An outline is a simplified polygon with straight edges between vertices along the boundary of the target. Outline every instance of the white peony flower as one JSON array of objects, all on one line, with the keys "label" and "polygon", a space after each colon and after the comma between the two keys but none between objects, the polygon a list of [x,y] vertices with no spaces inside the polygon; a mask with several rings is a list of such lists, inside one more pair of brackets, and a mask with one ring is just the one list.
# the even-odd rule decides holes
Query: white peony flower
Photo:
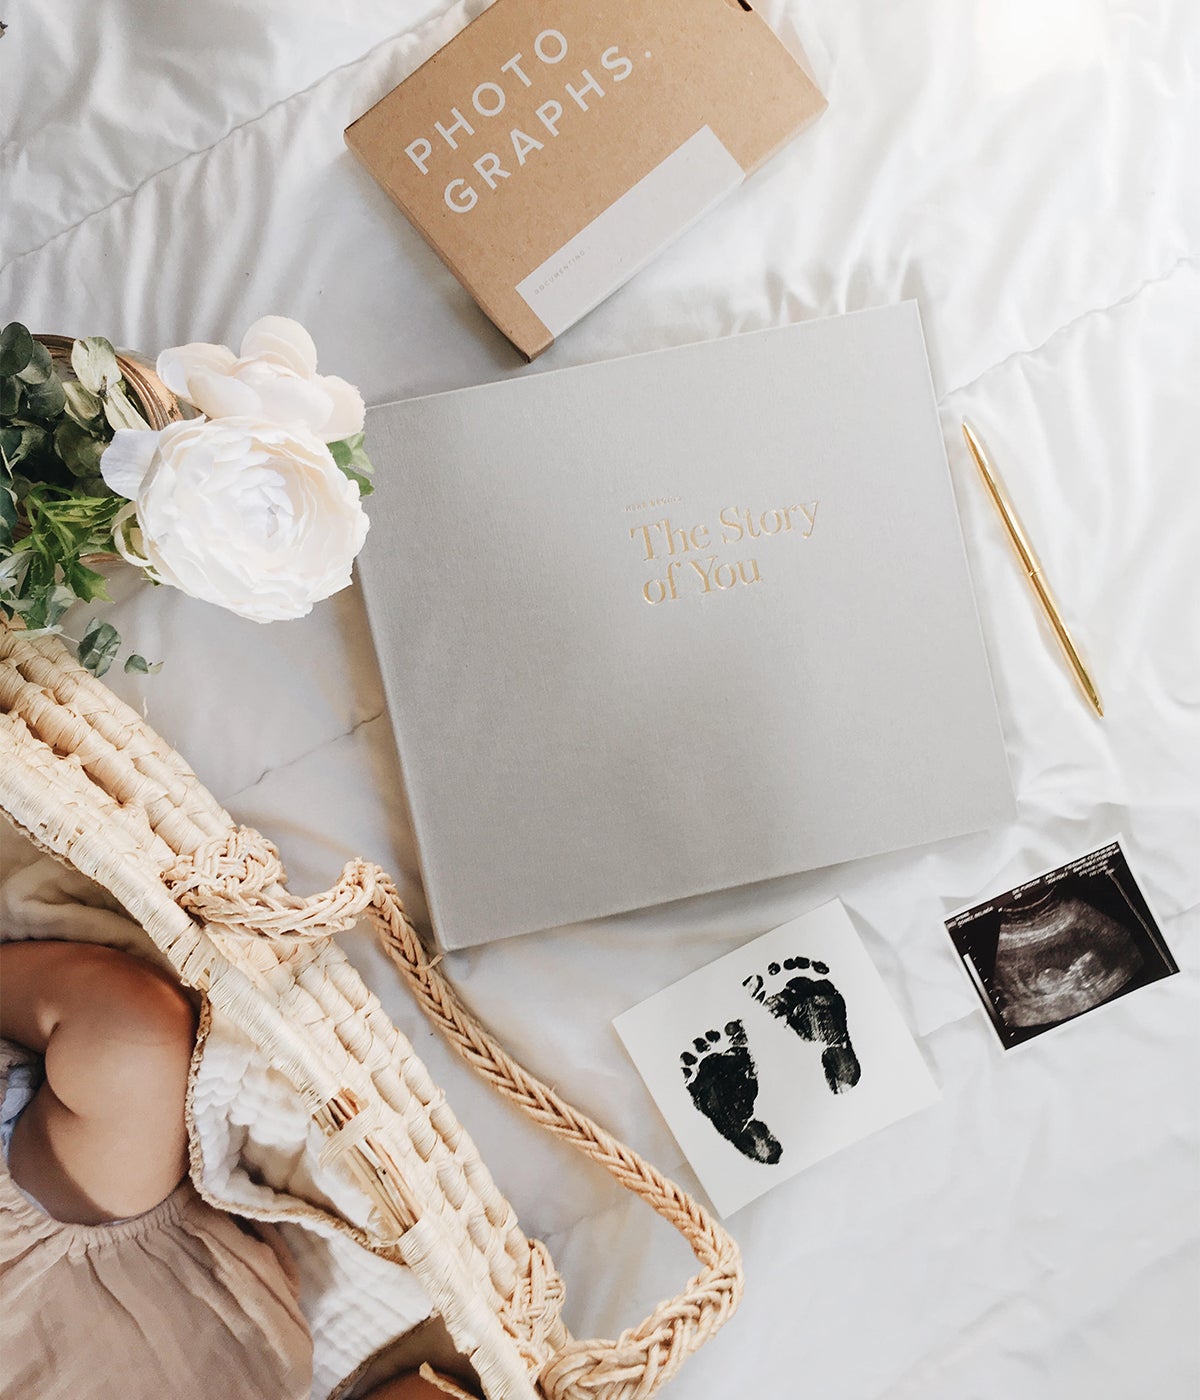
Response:
[{"label": "white peony flower", "polygon": [[340,441],[363,431],[365,410],[360,391],[340,377],[316,375],[317,351],[310,335],[298,322],[285,317],[265,316],[253,324],[242,339],[240,358],[225,346],[196,343],[162,351],[157,360],[157,373],[170,390],[213,419],[244,417],[286,426],[307,428],[325,443]]},{"label": "white peony flower", "polygon": [[[241,417],[173,423],[161,431],[119,430],[101,458],[101,473],[111,489],[135,502],[118,516],[115,543],[125,558],[186,593],[259,622],[304,617],[315,603],[349,585],[351,566],[367,535],[368,523],[356,486],[341,473],[324,443],[307,431]],[[125,525],[135,513],[141,556],[126,537]]]}]

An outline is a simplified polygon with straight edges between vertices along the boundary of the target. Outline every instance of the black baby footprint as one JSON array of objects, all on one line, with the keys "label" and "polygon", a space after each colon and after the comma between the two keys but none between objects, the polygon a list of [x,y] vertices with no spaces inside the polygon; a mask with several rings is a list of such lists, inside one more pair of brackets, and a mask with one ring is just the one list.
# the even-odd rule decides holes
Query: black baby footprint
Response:
[{"label": "black baby footprint", "polygon": [[785,959],[781,967],[777,962],[769,963],[768,977],[776,978],[783,972],[811,970],[816,976],[793,976],[770,994],[765,979],[756,973],[742,983],[754,998],[803,1039],[825,1045],[822,1061],[828,1086],[833,1094],[841,1093],[855,1086],[861,1077],[861,1067],[849,1039],[845,999],[827,978],[829,968],[825,963],[798,956]]},{"label": "black baby footprint", "polygon": [[758,1092],[757,1072],[741,1020],[732,1020],[724,1027],[727,1044],[723,1045],[720,1032],[709,1029],[704,1037],[693,1040],[694,1051],[685,1051],[680,1055],[683,1077],[694,1104],[719,1133],[750,1159],[769,1164],[778,1163],[783,1148],[764,1123],[752,1116]]}]

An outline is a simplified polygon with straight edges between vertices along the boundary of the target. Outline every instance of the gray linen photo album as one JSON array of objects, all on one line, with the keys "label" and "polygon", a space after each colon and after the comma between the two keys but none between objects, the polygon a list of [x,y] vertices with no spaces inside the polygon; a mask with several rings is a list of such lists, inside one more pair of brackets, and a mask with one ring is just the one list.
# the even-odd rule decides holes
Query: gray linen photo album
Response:
[{"label": "gray linen photo album", "polygon": [[915,302],[395,403],[370,410],[368,432],[379,473],[360,570],[407,791],[434,929],[443,948],[454,949],[951,837],[1012,819],[1013,798]]}]

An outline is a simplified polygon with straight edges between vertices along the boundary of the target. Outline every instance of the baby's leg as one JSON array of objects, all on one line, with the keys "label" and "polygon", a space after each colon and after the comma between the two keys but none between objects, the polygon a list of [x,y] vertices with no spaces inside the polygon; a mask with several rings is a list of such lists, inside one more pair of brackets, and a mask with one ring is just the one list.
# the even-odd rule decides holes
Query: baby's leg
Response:
[{"label": "baby's leg", "polygon": [[195,1012],[186,994],[166,975],[144,961],[109,948],[59,942],[24,942],[0,945],[0,1034],[45,1055],[46,1080],[17,1122],[9,1165],[13,1178],[59,1220],[93,1224],[143,1213],[169,1195],[186,1171],[185,1095],[196,1024]]}]

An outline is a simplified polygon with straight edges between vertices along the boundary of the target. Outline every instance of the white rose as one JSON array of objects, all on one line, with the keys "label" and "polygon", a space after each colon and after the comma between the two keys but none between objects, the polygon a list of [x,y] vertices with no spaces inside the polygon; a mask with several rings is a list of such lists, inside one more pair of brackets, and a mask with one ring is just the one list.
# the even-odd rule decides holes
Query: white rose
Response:
[{"label": "white rose", "polygon": [[157,373],[170,390],[211,418],[245,417],[292,427],[306,427],[325,443],[340,441],[363,431],[365,412],[364,402],[358,390],[340,377],[316,375],[317,355],[311,336],[298,322],[284,317],[265,316],[253,324],[243,338],[240,357],[223,345],[196,343],[162,351],[157,360]]},{"label": "white rose", "polygon": [[197,420],[171,424],[160,432],[120,429],[102,456],[101,472],[110,489],[133,500],[142,554],[136,555],[121,526],[115,532],[117,547],[126,558],[188,594],[259,622],[304,617],[314,604],[350,584],[352,562],[362,546],[369,526],[356,486],[339,470],[326,446],[313,434],[243,417],[216,421]]}]

